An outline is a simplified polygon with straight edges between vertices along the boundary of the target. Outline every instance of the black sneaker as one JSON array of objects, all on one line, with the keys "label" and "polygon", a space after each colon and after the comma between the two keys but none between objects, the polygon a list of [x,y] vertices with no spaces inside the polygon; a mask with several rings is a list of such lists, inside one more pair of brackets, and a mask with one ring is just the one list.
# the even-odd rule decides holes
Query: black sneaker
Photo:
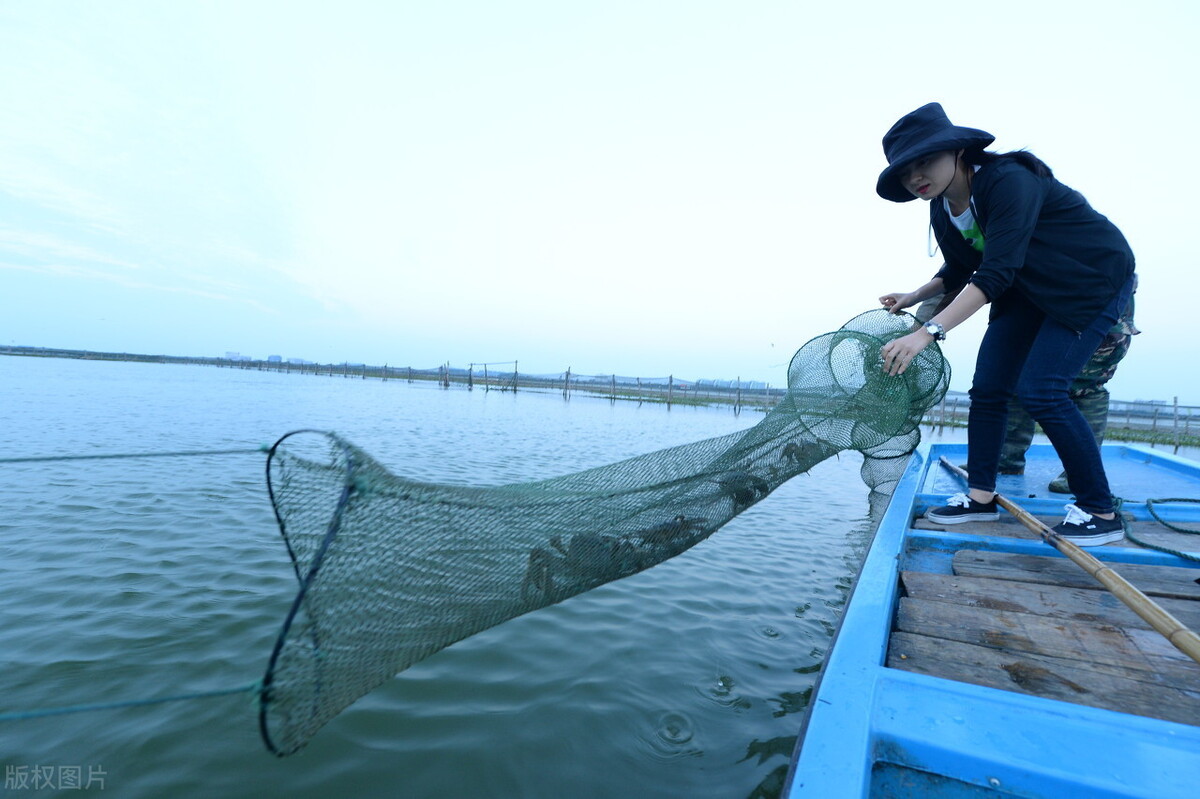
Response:
[{"label": "black sneaker", "polygon": [[1065,508],[1067,512],[1065,520],[1052,529],[1062,538],[1082,547],[1097,546],[1122,540],[1125,536],[1122,520],[1119,514],[1115,514],[1113,519],[1107,520],[1099,518],[1080,509],[1073,504],[1067,504]]},{"label": "black sneaker", "polygon": [[995,499],[985,504],[974,501],[965,494],[959,493],[949,498],[945,506],[930,509],[924,514],[924,518],[932,522],[940,524],[953,524],[980,521],[997,521],[999,516]]}]

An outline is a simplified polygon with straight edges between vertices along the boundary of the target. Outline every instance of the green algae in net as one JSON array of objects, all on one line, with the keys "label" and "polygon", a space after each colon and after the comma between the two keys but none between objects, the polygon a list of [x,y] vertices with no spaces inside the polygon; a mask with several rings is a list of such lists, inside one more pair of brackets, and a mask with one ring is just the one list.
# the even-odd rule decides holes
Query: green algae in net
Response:
[{"label": "green algae in net", "polygon": [[260,732],[269,750],[282,757],[300,750],[320,728],[353,702],[411,665],[472,634],[651,567],[693,547],[790,478],[847,449],[863,453],[862,479],[872,490],[890,494],[920,436],[921,419],[945,395],[950,371],[937,345],[928,346],[899,377],[883,373],[879,351],[884,343],[913,330],[913,317],[876,310],[859,315],[835,331],[813,338],[794,355],[788,370],[788,394],[759,423],[745,431],[683,445],[561,477],[493,488],[416,482],[395,475],[362,450],[330,432],[298,431],[283,437],[270,451],[267,468],[270,497],[300,586],[277,640],[260,689]]}]

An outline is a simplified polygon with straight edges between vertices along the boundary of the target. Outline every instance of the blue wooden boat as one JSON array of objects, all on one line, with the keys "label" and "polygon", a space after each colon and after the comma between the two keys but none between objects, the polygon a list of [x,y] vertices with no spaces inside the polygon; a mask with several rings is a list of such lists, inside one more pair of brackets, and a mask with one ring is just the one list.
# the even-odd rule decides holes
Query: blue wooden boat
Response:
[{"label": "blue wooden boat", "polygon": [[[918,517],[963,488],[960,478],[938,463],[942,455],[955,464],[965,464],[966,444],[924,444],[913,456],[882,519],[848,603],[813,696],[782,795],[788,799],[860,797],[1200,797],[1200,665],[1175,648],[1081,569],[1006,512],[999,522],[938,527]],[[1170,528],[1200,529],[1200,503],[1153,501],[1164,498],[1200,498],[1200,464],[1143,446],[1105,444],[1103,455],[1113,490],[1121,496],[1135,537],[1150,544],[1200,556],[1200,538]],[[1088,549],[1192,630],[1200,630],[1200,563],[1125,541]],[[1057,524],[1069,498],[1046,491],[1061,467],[1050,445],[1033,446],[1024,476],[1001,476],[997,491],[1046,523]]]}]

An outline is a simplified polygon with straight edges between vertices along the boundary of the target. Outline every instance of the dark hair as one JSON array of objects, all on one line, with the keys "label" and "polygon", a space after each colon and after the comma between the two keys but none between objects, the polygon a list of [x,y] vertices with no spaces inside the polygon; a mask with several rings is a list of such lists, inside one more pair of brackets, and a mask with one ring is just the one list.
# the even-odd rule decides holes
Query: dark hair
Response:
[{"label": "dark hair", "polygon": [[1030,152],[1023,150],[1012,151],[1005,153],[999,153],[982,150],[966,150],[963,156],[964,162],[971,165],[983,165],[995,162],[1003,159],[1016,161],[1039,177],[1053,178],[1052,170],[1042,161]]}]

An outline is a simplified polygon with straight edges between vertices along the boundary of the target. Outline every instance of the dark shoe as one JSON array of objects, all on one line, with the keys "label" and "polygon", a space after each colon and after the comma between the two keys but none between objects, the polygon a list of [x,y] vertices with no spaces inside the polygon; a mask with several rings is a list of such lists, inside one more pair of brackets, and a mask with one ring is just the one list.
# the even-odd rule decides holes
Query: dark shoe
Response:
[{"label": "dark shoe", "polygon": [[1067,504],[1065,508],[1067,512],[1065,520],[1052,529],[1062,538],[1082,547],[1097,546],[1122,540],[1125,536],[1123,523],[1119,513],[1110,520],[1101,519],[1080,509],[1073,504]]},{"label": "dark shoe", "polygon": [[1072,494],[1067,478],[1066,472],[1064,470],[1060,475],[1053,480],[1048,486],[1048,490],[1053,493],[1064,494]]},{"label": "dark shoe", "polygon": [[924,518],[932,522],[945,525],[977,521],[997,521],[999,516],[995,499],[985,504],[979,503],[960,493],[954,495],[947,500],[947,505],[930,509],[924,514]]}]

